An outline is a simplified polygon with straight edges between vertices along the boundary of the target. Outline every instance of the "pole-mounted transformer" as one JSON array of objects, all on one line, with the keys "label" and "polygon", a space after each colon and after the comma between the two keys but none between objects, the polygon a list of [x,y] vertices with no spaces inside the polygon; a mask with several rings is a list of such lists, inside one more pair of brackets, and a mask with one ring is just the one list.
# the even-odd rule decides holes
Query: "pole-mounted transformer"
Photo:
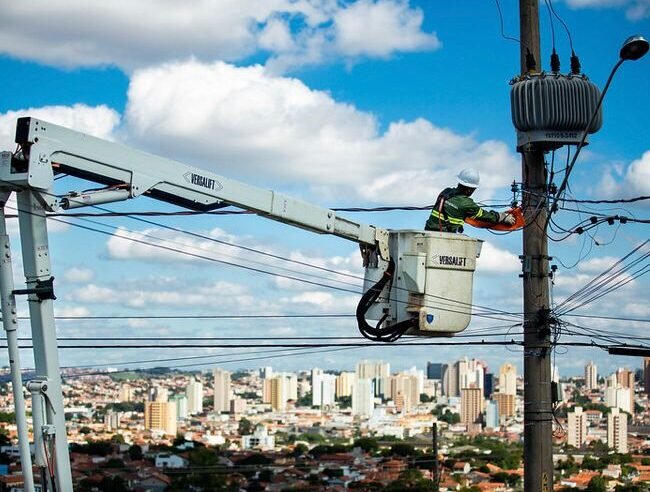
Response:
[{"label": "pole-mounted transformer", "polygon": [[[512,86],[510,93],[511,99],[512,120],[517,132],[517,150],[553,150],[565,145],[578,145],[597,107],[601,91],[585,75],[572,73],[567,75],[554,72],[543,73],[526,73],[510,81]],[[589,133],[594,133],[602,127],[602,111],[600,107],[589,129]]]}]

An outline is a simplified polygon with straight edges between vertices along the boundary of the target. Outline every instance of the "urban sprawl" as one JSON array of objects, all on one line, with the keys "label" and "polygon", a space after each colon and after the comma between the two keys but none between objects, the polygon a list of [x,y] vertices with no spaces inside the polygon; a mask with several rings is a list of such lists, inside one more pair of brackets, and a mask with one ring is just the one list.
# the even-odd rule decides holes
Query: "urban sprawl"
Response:
[{"label": "urban sprawl", "polygon": [[[161,368],[127,371],[65,370],[64,391],[75,491],[138,491],[371,490],[512,491],[523,490],[522,434],[523,430],[523,382],[514,365],[507,363],[492,373],[480,360],[465,358],[452,363],[427,363],[425,368],[394,373],[384,361],[359,361],[353,371],[312,370],[280,373],[269,367],[247,371],[230,371],[217,367],[209,371],[181,371]],[[582,377],[563,378],[554,367],[553,384],[558,400],[554,406],[554,438],[555,490],[622,491],[646,491],[650,482],[650,359],[646,359],[642,370],[622,368],[609,375],[599,374],[595,363],[588,363]],[[22,491],[11,384],[5,367],[0,392],[0,491]]]}]

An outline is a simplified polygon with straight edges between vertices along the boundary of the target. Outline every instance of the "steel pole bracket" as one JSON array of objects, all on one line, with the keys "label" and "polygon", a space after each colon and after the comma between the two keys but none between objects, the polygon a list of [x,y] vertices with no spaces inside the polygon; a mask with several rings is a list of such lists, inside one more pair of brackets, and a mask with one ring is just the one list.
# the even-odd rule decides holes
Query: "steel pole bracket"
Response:
[{"label": "steel pole bracket", "polygon": [[54,294],[54,289],[53,284],[54,278],[53,276],[46,280],[36,280],[36,286],[32,288],[22,289],[16,289],[12,291],[12,294],[17,295],[29,295],[33,294],[37,296],[39,302],[45,300],[51,299],[52,300],[56,300],[56,296]]}]

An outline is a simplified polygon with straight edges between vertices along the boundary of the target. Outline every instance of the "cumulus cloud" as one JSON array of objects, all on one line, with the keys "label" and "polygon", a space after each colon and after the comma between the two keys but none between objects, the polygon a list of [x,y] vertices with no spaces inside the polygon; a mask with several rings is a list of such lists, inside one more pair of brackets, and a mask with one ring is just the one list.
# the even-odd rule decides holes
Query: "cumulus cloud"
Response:
[{"label": "cumulus cloud", "polygon": [[[419,9],[411,7],[408,0],[359,0],[355,2],[338,2],[334,0],[202,0],[189,7],[182,2],[143,0],[134,3],[127,0],[118,0],[89,4],[80,0],[64,0],[54,3],[44,0],[22,3],[1,1],[3,14],[0,18],[0,53],[61,66],[89,66],[114,64],[128,70],[172,60],[186,59],[192,57],[203,60],[240,60],[261,51],[269,53],[275,67],[287,67],[343,57],[385,57],[397,52],[405,52],[438,48],[439,44],[435,34],[422,31],[423,16]],[[368,36],[357,35],[356,28]]]},{"label": "cumulus cloud", "polygon": [[603,175],[600,184],[600,190],[608,197],[632,197],[642,195],[650,195],[650,150],[643,153],[639,158],[631,162],[629,166],[625,167],[619,165],[610,167]]},{"label": "cumulus cloud", "polygon": [[73,267],[64,272],[64,278],[67,282],[74,283],[88,283],[94,279],[94,273],[91,269],[80,267]]},{"label": "cumulus cloud", "polygon": [[575,9],[588,8],[609,8],[616,7],[625,9],[626,15],[629,20],[636,21],[646,18],[650,15],[650,0],[566,0],[566,2],[570,7]]},{"label": "cumulus cloud", "polygon": [[224,283],[219,292],[219,296],[215,296],[214,291],[215,286],[209,286],[192,291],[179,287],[175,290],[167,288],[163,289],[152,288],[146,289],[132,289],[124,288],[116,289],[91,283],[83,288],[71,291],[67,297],[75,302],[90,304],[117,304],[134,308],[143,308],[155,306],[181,307],[186,306],[200,306],[212,308],[217,305],[228,305],[234,307],[250,307],[255,305],[255,299],[247,293],[243,287],[236,284]]},{"label": "cumulus cloud", "polygon": [[477,271],[488,273],[511,273],[521,271],[521,263],[518,256],[504,249],[500,249],[492,243],[487,241],[483,243],[480,257],[477,260]]},{"label": "cumulus cloud", "polygon": [[336,44],[342,54],[353,56],[360,56],[365,55],[377,57],[385,57],[390,55],[395,51],[411,51],[423,49],[436,49],[441,45],[435,34],[428,34],[421,31],[423,16],[421,10],[407,8],[407,2],[399,1],[383,1],[375,2],[367,0],[360,0],[346,8],[337,11],[333,18],[334,22]]},{"label": "cumulus cloud", "polygon": [[289,186],[299,184],[326,199],[357,197],[365,201],[401,203],[429,203],[436,191],[455,181],[454,175],[460,167],[471,166],[483,171],[481,197],[487,196],[518,172],[519,163],[505,143],[491,140],[481,142],[471,136],[461,135],[423,119],[391,122],[383,133],[375,117],[352,106],[335,101],[329,94],[309,88],[299,80],[271,75],[260,66],[238,67],[221,62],[207,64],[191,61],[135,71],[131,80],[126,116],[128,133],[136,144],[178,157],[191,158],[201,166],[229,176],[236,172],[240,179],[275,180]]}]

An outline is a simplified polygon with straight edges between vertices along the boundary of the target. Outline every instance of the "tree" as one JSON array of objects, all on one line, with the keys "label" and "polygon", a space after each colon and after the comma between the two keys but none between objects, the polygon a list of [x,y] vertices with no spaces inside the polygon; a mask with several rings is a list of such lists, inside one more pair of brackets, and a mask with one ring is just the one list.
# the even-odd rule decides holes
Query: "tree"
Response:
[{"label": "tree", "polygon": [[396,443],[391,446],[390,451],[392,455],[405,457],[410,456],[414,456],[416,453],[415,449],[412,445],[400,443]]},{"label": "tree", "polygon": [[253,425],[251,421],[245,418],[242,418],[239,422],[238,428],[238,432],[240,436],[249,435],[251,434],[253,429]]},{"label": "tree", "polygon": [[300,407],[311,407],[312,405],[312,394],[311,392],[307,392],[297,400],[296,404]]},{"label": "tree", "polygon": [[340,408],[350,408],[352,405],[352,397],[350,396],[342,396],[336,399],[336,400]]},{"label": "tree", "polygon": [[459,414],[457,413],[450,412],[446,412],[439,417],[439,420],[445,422],[449,424],[456,424],[460,422],[461,418]]},{"label": "tree", "polygon": [[111,442],[117,444],[124,444],[125,442],[124,437],[120,434],[114,434],[111,438]]},{"label": "tree", "polygon": [[295,446],[293,451],[292,454],[294,457],[298,457],[303,455],[307,452],[309,448],[304,444],[300,443]]},{"label": "tree", "polygon": [[136,460],[140,460],[143,458],[143,454],[141,446],[135,444],[131,446],[130,447],[128,451],[128,452],[130,459],[136,461]]},{"label": "tree", "polygon": [[104,477],[100,483],[98,487],[100,491],[105,492],[128,492],[129,489],[127,489],[126,484],[122,478],[117,476],[115,477]]},{"label": "tree", "polygon": [[364,451],[368,453],[373,453],[377,451],[379,447],[378,441],[376,439],[368,437],[363,437],[354,441],[353,447],[359,447]]},{"label": "tree", "polygon": [[590,481],[586,489],[584,489],[588,492],[607,492],[607,481],[603,477],[599,476],[594,476]]}]

